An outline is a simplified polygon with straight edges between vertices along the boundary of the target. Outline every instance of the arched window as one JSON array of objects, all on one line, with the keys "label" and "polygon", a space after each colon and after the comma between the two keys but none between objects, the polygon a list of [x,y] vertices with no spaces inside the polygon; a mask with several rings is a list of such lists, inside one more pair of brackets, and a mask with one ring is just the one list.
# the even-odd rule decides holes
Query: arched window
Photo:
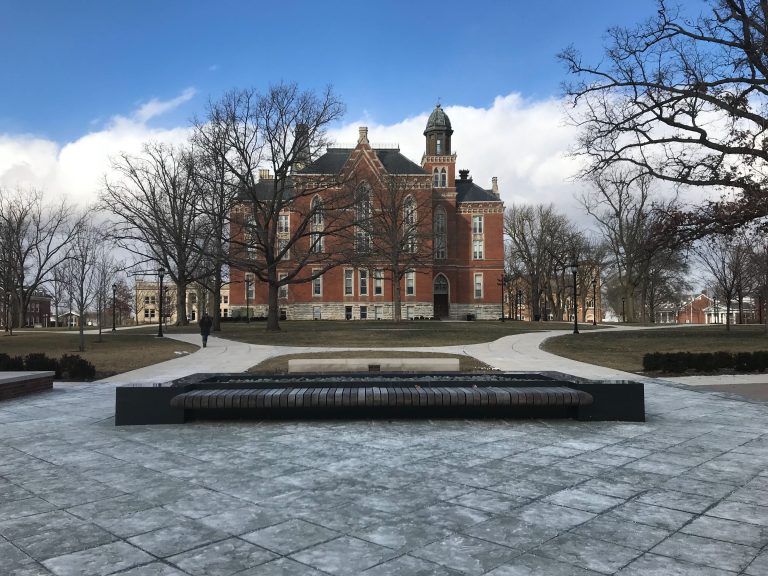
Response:
[{"label": "arched window", "polygon": [[437,188],[438,186],[439,188],[439,172],[438,168],[434,168],[433,175],[433,187]]},{"label": "arched window", "polygon": [[366,184],[362,184],[357,191],[356,214],[356,221],[357,227],[355,244],[358,251],[365,252],[370,249],[370,227],[373,225],[372,220],[372,205],[370,188]]},{"label": "arched window", "polygon": [[324,227],[324,222],[323,203],[320,196],[316,196],[312,199],[311,206],[311,212],[312,210],[310,221],[311,225],[310,238],[310,251],[314,253],[322,253],[324,250],[324,239],[323,235]]},{"label": "arched window", "polygon": [[440,274],[435,277],[433,285],[433,294],[449,294],[449,289],[448,282],[445,276]]},{"label": "arched window", "polygon": [[323,213],[323,204],[322,200],[320,196],[315,196],[312,200],[311,205],[311,209],[312,213],[311,218],[311,224],[315,226],[319,226],[323,225],[324,214]]},{"label": "arched window", "polygon": [[440,176],[440,186],[444,188],[447,187],[447,174],[445,169],[444,167],[441,171]]},{"label": "arched window", "polygon": [[414,253],[416,249],[416,222],[417,218],[416,209],[416,202],[412,196],[408,196],[405,200],[404,205],[403,223],[404,243],[406,252]]},{"label": "arched window", "polygon": [[446,214],[445,210],[442,206],[438,206],[434,212],[433,221],[434,247],[434,255],[436,259],[445,259],[447,256],[447,237]]}]

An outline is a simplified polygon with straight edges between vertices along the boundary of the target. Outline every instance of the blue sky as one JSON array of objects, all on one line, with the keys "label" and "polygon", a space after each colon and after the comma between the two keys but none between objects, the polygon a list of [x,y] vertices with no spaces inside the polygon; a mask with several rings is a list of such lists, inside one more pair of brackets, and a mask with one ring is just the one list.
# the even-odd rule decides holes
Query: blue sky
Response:
[{"label": "blue sky", "polygon": [[128,114],[150,99],[169,100],[191,87],[195,95],[184,105],[154,119],[156,127],[179,125],[203,108],[206,99],[232,87],[261,86],[284,78],[310,88],[332,83],[348,107],[347,118],[370,118],[380,123],[393,123],[431,108],[439,96],[445,105],[489,106],[497,96],[515,92],[534,100],[556,95],[564,73],[554,54],[572,42],[588,55],[596,58],[607,26],[633,23],[656,12],[652,0],[585,0],[441,2],[290,1],[276,2],[214,1],[110,1],[55,0],[22,2],[3,0],[0,21],[0,64],[3,79],[0,94],[0,134],[31,134],[62,143],[104,126],[114,116]]},{"label": "blue sky", "polygon": [[[497,176],[502,199],[507,203],[554,203],[573,216],[589,222],[577,200],[581,184],[572,179],[580,165],[569,153],[577,134],[566,122],[559,89],[566,73],[554,56],[570,44],[576,45],[590,63],[600,60],[605,32],[611,26],[631,25],[655,14],[655,0],[443,1],[302,1],[166,0],[94,1],[74,0],[0,0],[0,188],[34,187],[55,198],[66,196],[81,205],[94,203],[118,153],[137,154],[148,139],[180,145],[188,137],[189,119],[204,112],[206,101],[238,86],[264,88],[277,81],[297,81],[302,88],[319,89],[330,83],[347,106],[347,116],[329,132],[332,140],[344,143],[355,142],[359,125],[368,125],[371,143],[398,143],[404,154],[418,163],[425,148],[422,133],[428,115],[439,97],[452,121],[459,168],[470,169],[475,182],[490,188],[491,178]],[[706,5],[700,0],[684,0],[695,11]]]}]

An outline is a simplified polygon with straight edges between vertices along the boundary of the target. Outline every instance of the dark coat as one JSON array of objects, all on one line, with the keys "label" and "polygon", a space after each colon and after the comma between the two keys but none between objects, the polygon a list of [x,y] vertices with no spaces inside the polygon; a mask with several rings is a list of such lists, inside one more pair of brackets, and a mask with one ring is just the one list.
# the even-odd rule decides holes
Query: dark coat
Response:
[{"label": "dark coat", "polygon": [[201,318],[199,322],[200,330],[201,334],[206,336],[210,335],[212,324],[212,318],[206,315]]}]

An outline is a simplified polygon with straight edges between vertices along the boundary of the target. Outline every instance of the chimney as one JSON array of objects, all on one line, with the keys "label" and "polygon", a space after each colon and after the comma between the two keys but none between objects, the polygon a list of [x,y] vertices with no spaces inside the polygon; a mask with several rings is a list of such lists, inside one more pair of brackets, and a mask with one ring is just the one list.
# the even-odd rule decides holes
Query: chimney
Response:
[{"label": "chimney", "polygon": [[268,169],[259,169],[259,179],[260,181],[265,180],[271,180],[270,170]]},{"label": "chimney", "polygon": [[463,170],[459,170],[460,178],[460,180],[464,181],[468,179],[469,171],[468,169],[461,169]]},{"label": "chimney", "polygon": [[363,126],[359,127],[359,135],[358,144],[369,144],[368,135],[368,130],[367,126]]},{"label": "chimney", "polygon": [[498,187],[498,179],[496,176],[492,177],[492,191],[496,196],[500,196],[499,190]]}]

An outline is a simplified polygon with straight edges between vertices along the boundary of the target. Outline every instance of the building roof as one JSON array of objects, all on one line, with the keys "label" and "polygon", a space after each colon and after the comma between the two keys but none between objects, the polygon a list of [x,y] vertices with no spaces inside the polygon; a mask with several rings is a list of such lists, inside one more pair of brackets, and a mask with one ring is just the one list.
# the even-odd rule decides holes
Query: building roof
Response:
[{"label": "building roof", "polygon": [[484,189],[477,185],[470,179],[457,179],[455,183],[457,192],[457,202],[496,202],[500,201],[499,197],[494,194],[491,190]]},{"label": "building roof", "polygon": [[451,122],[449,118],[438,102],[430,115],[425,129],[425,133],[435,130],[452,132]]},{"label": "building roof", "polygon": [[[353,148],[329,148],[325,154],[297,173],[301,174],[339,174],[352,152]],[[417,174],[422,175],[427,173],[422,168],[403,155],[396,149],[375,149],[374,151],[389,174]]]}]

